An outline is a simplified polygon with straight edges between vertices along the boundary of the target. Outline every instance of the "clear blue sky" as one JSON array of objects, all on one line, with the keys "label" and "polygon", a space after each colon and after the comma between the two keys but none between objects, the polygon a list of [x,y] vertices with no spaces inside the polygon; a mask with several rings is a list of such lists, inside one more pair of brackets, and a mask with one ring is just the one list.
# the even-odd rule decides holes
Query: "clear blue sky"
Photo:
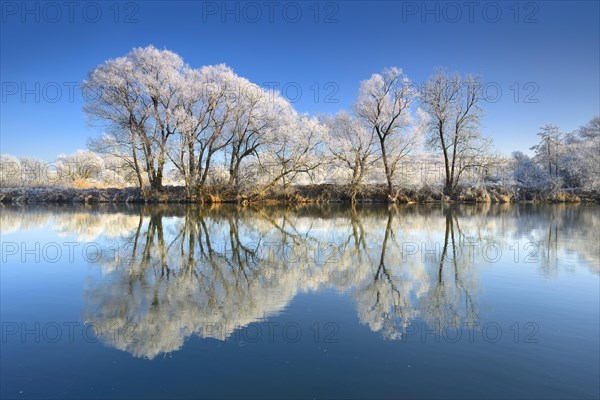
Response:
[{"label": "clear blue sky", "polygon": [[[87,138],[99,132],[87,126],[82,110],[83,98],[76,87],[94,67],[108,59],[124,55],[133,48],[151,44],[177,52],[193,67],[218,63],[227,63],[239,74],[261,84],[272,83],[285,89],[300,112],[331,112],[350,107],[358,91],[359,82],[387,66],[399,66],[413,81],[422,82],[439,66],[464,73],[478,73],[488,85],[491,101],[500,87],[503,95],[495,102],[488,102],[482,131],[493,138],[500,151],[525,150],[535,143],[538,126],[554,122],[567,131],[573,130],[599,113],[600,81],[600,10],[598,1],[479,2],[472,8],[462,1],[454,3],[409,1],[365,2],[318,2],[260,1],[251,3],[211,1],[79,2],[40,2],[2,1],[1,42],[1,152],[50,160],[60,153],[69,153],[85,146]],[[298,100],[297,87],[303,91]]]}]

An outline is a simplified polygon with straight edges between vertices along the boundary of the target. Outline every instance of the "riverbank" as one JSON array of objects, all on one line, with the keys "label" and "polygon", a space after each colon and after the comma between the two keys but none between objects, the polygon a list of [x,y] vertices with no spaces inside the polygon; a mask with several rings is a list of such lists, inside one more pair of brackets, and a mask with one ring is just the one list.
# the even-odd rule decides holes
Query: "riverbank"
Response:
[{"label": "riverbank", "polygon": [[[143,204],[166,203],[328,203],[351,202],[350,189],[343,185],[299,185],[288,193],[271,192],[260,197],[239,195],[217,190],[214,195],[205,195],[200,198],[187,198],[183,187],[172,186],[166,187],[159,193],[144,192],[135,187],[121,188],[90,188],[86,189],[72,188],[0,188],[0,204],[68,203],[122,203]],[[600,193],[575,190],[551,192],[507,188],[499,186],[460,188],[457,194],[451,198],[443,195],[441,190],[431,187],[423,187],[419,189],[399,189],[395,198],[396,203],[425,203],[448,202],[471,203],[504,203],[527,202],[555,203],[566,202],[600,202]],[[372,185],[364,188],[356,197],[358,203],[392,203],[383,185]]]}]

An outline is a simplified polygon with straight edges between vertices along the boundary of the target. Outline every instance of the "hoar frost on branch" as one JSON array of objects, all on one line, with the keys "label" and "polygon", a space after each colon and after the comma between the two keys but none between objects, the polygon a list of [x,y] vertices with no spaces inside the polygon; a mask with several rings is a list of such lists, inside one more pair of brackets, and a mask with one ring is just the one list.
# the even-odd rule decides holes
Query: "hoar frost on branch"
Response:
[{"label": "hoar frost on branch", "polygon": [[401,159],[413,150],[417,142],[417,136],[409,128],[411,121],[410,108],[417,94],[409,80],[400,69],[394,67],[385,69],[381,74],[373,74],[370,79],[361,82],[359,94],[354,107],[356,113],[363,121],[367,127],[375,132],[379,146],[379,150],[385,173],[388,195],[391,200],[395,199],[394,184],[394,175]]},{"label": "hoar frost on branch", "polygon": [[482,99],[481,82],[478,77],[471,75],[464,77],[457,73],[451,74],[442,69],[438,69],[423,86],[421,93],[421,104],[425,111],[429,114],[428,143],[431,148],[441,153],[443,157],[445,174],[444,191],[446,195],[453,195],[458,187],[461,177],[466,170],[474,168],[487,168],[492,157],[485,157],[490,152],[491,140],[482,137],[479,128],[483,111],[480,105]]}]

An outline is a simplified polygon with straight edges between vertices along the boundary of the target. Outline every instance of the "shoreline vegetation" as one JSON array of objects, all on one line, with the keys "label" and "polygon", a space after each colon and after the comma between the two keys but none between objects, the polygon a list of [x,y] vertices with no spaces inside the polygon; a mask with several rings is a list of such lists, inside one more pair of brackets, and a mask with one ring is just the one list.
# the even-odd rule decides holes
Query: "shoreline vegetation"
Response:
[{"label": "shoreline vegetation", "polygon": [[87,149],[60,155],[51,163],[37,159],[0,153],[0,203],[255,203],[416,203],[449,202],[472,203],[555,202],[598,202],[600,189],[600,115],[571,132],[565,132],[552,123],[541,126],[531,156],[516,150],[509,156],[495,150],[492,139],[481,132],[485,101],[485,83],[478,75],[453,72],[438,67],[424,83],[412,82],[399,67],[388,67],[360,82],[352,108],[332,114],[301,114],[282,93],[251,82],[223,64],[193,68],[175,53],[150,46],[134,49],[123,57],[108,60],[92,70],[81,88],[95,96],[86,96],[83,110],[86,118],[101,134],[88,139]]},{"label": "shoreline vegetation", "polygon": [[[197,196],[187,196],[184,186],[166,186],[160,191],[141,190],[137,187],[113,188],[90,188],[26,187],[0,188],[0,205],[22,205],[44,203],[65,204],[69,203],[78,204],[110,203],[131,204],[213,204],[226,203],[259,205],[264,204],[306,204],[352,203],[352,190],[348,185],[316,184],[314,185],[299,185],[286,192],[272,192],[261,195],[241,195],[225,190]],[[365,204],[375,203],[379,204],[394,203],[404,204],[449,203],[490,203],[495,204],[518,203],[600,203],[600,192],[577,189],[554,191],[538,190],[523,188],[510,188],[495,186],[460,187],[453,196],[444,195],[439,188],[429,187],[398,189],[393,200],[388,196],[386,184],[365,186],[354,198],[354,203]]]}]

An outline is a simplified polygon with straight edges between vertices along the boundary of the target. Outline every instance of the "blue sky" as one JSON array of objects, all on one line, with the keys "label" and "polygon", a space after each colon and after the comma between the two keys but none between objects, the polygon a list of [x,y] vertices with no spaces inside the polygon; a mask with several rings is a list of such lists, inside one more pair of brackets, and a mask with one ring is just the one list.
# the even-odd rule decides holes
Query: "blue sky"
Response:
[{"label": "blue sky", "polygon": [[77,87],[93,68],[108,59],[124,55],[135,47],[150,45],[174,51],[193,67],[218,63],[227,63],[239,74],[257,83],[281,88],[300,112],[332,113],[352,106],[360,81],[388,66],[399,66],[415,83],[423,82],[437,66],[454,71],[479,74],[487,85],[489,100],[483,104],[486,111],[481,132],[494,138],[497,148],[502,151],[526,150],[535,143],[538,126],[555,122],[565,131],[573,130],[600,113],[600,10],[598,1],[543,1],[525,2],[479,1],[470,7],[467,2],[388,1],[384,2],[305,2],[283,1],[232,2],[210,1],[40,2],[2,1],[0,79],[2,83],[0,152],[52,160],[60,153],[69,153],[85,146],[88,138],[100,133],[87,125],[82,111],[83,99]]}]

